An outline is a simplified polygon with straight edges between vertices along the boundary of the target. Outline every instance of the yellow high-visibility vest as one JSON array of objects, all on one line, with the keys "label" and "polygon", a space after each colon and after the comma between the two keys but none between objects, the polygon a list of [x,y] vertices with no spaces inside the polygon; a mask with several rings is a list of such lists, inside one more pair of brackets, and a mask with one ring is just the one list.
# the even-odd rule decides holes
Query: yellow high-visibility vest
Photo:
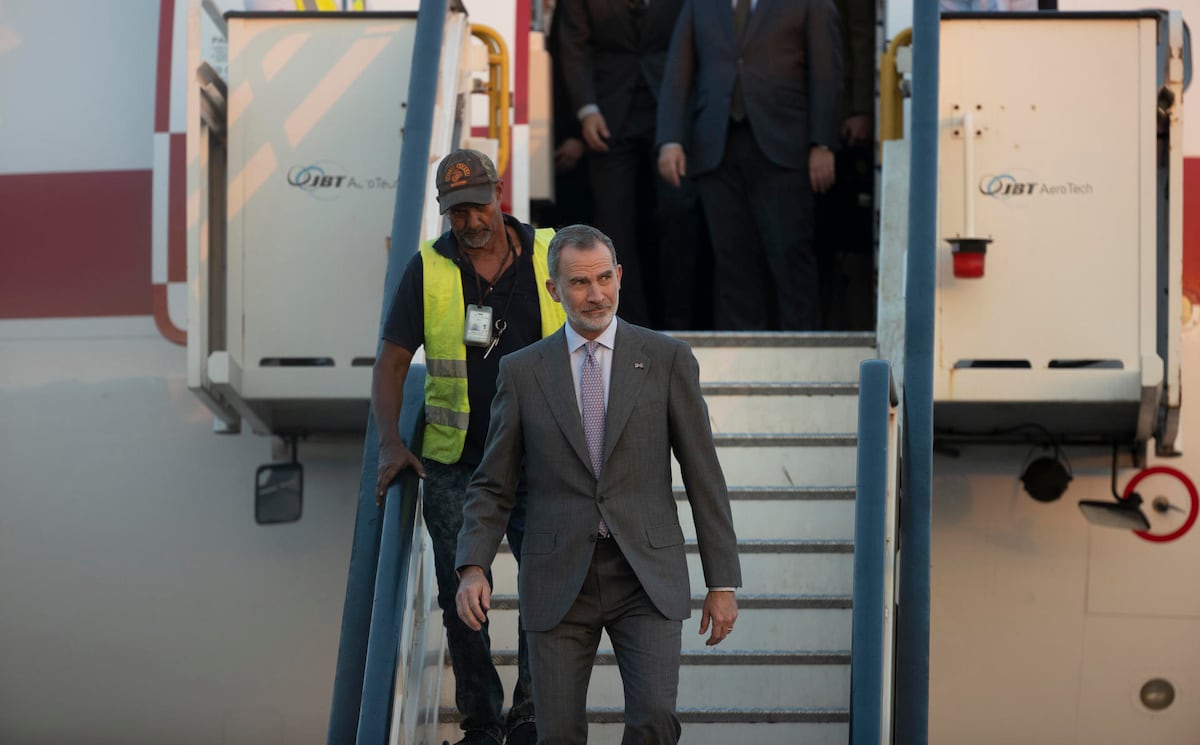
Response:
[{"label": "yellow high-visibility vest", "polygon": [[[467,375],[466,346],[463,340],[466,310],[459,266],[436,251],[431,240],[422,244],[420,251],[423,264],[424,338],[427,372],[425,382],[426,421],[422,450],[422,456],[450,465],[459,461],[464,447],[470,412]],[[548,244],[555,230],[547,228],[535,231],[533,261],[539,300],[542,337],[549,336],[565,323],[565,313],[560,304],[550,297],[546,284],[549,274],[547,260]]]}]

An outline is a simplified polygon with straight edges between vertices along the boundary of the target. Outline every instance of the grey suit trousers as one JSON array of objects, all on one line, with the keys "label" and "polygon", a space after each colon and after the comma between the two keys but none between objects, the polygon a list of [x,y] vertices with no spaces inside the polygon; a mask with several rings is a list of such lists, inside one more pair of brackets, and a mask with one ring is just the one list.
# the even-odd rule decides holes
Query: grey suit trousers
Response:
[{"label": "grey suit trousers", "polygon": [[672,745],[680,740],[681,726],[675,713],[681,654],[681,621],[668,619],[655,608],[614,539],[596,539],[596,551],[578,597],[558,626],[542,632],[527,631],[531,673],[538,684],[534,689],[534,703],[538,718],[539,745],[582,745],[587,742],[587,691],[602,630],[606,630],[612,643],[624,688],[625,728],[621,745]]}]

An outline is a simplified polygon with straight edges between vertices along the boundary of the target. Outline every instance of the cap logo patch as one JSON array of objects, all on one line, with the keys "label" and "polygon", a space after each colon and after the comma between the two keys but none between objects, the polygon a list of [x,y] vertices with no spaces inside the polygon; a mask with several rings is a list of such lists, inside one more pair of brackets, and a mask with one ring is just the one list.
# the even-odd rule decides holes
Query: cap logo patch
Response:
[{"label": "cap logo patch", "polygon": [[456,188],[465,184],[471,175],[471,171],[468,165],[460,162],[455,164],[448,169],[445,175],[445,180],[449,188]]}]

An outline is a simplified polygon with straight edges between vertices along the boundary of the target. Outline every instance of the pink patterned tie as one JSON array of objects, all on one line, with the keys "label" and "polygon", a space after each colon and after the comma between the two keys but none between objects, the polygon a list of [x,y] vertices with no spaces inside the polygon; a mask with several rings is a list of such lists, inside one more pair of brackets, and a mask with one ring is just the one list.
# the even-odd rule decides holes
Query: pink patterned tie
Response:
[{"label": "pink patterned tie", "polygon": [[[598,342],[589,340],[585,345],[586,349],[586,356],[582,366],[580,381],[580,395],[582,407],[583,428],[594,473],[598,477],[600,473],[603,454],[605,431],[605,415],[604,388],[600,365],[595,356]],[[599,524],[599,535],[604,538],[609,537],[609,528],[602,517]]]}]

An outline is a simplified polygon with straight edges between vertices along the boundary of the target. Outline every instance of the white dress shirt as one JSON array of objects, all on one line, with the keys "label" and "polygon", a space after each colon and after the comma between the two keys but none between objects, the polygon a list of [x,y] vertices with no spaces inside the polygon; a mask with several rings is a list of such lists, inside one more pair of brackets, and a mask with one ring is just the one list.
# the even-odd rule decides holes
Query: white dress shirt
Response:
[{"label": "white dress shirt", "polygon": [[[605,411],[608,405],[612,363],[612,356],[618,319],[614,315],[613,322],[594,340],[599,342],[594,355],[600,366],[604,393]],[[582,367],[586,358],[585,344],[588,340],[575,331],[568,322],[565,326],[565,334],[571,361],[571,366],[577,402],[582,417],[581,384]]]}]

